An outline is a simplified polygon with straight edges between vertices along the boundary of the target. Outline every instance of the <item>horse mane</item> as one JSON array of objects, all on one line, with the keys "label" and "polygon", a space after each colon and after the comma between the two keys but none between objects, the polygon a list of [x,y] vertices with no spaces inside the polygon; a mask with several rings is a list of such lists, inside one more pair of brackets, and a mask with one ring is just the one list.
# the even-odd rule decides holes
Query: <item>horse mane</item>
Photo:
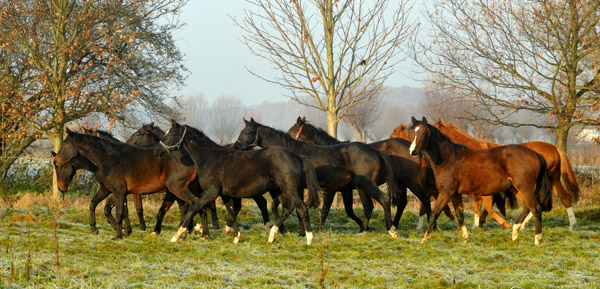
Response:
[{"label": "horse mane", "polygon": [[102,147],[103,151],[107,154],[113,154],[115,155],[121,153],[124,148],[129,147],[129,145],[119,141],[116,142],[105,138],[90,134],[73,132],[72,133],[78,140],[83,140],[83,142],[89,145],[98,145]]},{"label": "horse mane", "polygon": [[202,146],[208,147],[212,149],[227,149],[222,146],[218,144],[213,141],[201,131],[195,128],[188,125],[183,125],[186,127],[187,131],[188,134],[192,134],[193,136],[194,137],[200,139]]},{"label": "horse mane", "polygon": [[479,140],[474,138],[454,124],[449,122],[444,122],[440,119],[433,125],[437,128],[442,129],[442,127],[445,127],[449,130],[451,130],[452,136],[450,136],[451,139],[456,138],[453,142],[457,143],[461,143],[471,148],[478,149],[482,149],[489,148],[497,146],[496,144],[490,141],[486,140]]},{"label": "horse mane", "polygon": [[[257,126],[257,131],[260,134],[266,135],[265,134],[269,135],[284,145],[281,145],[301,154],[310,152],[310,148],[312,148],[313,144],[308,142],[299,141],[294,139],[286,133],[280,130],[263,125],[259,123],[255,122]],[[258,129],[263,129],[259,132]]]},{"label": "horse mane", "polygon": [[102,139],[109,140],[116,142],[121,143],[121,141],[117,139],[109,132],[104,130],[96,129],[90,129],[86,131],[86,134],[90,135],[95,136]]},{"label": "horse mane", "polygon": [[317,127],[305,121],[303,125],[307,125],[315,130],[314,132],[315,138],[315,143],[319,145],[334,145],[339,144],[342,142],[337,139],[331,136],[323,129],[319,127]]},{"label": "horse mane", "polygon": [[430,138],[429,142],[432,143],[436,143],[440,144],[442,143],[446,143],[450,144],[450,149],[455,153],[453,154],[458,154],[466,150],[468,147],[462,144],[456,143],[451,140],[448,136],[443,133],[435,126],[428,123],[427,125],[431,133],[430,134]]}]

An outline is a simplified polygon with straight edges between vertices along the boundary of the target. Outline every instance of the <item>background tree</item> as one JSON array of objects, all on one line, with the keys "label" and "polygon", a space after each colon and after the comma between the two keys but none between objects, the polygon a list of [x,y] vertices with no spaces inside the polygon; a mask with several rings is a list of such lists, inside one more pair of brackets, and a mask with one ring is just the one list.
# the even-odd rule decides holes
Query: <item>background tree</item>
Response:
[{"label": "background tree", "polygon": [[[305,105],[312,106],[326,113],[328,133],[337,138],[337,125],[352,106],[366,102],[379,90],[397,62],[395,57],[399,52],[398,46],[413,32],[415,27],[408,19],[410,9],[405,0],[397,1],[378,0],[374,1],[355,0],[339,2],[338,0],[297,0],[285,1],[247,0],[255,9],[246,11],[246,15],[242,22],[235,23],[247,33],[243,40],[252,53],[266,60],[281,72],[281,76],[270,79],[256,75],[270,82],[278,84],[289,90],[293,99]],[[399,3],[397,7],[387,9],[390,3]],[[308,95],[313,101],[304,101]]]},{"label": "background tree", "polygon": [[[102,112],[110,122],[123,118],[127,110],[137,113],[171,113],[163,102],[173,85],[181,84],[183,80],[182,56],[174,43],[171,32],[179,26],[175,13],[186,3],[182,0],[142,1],[138,0],[118,1],[36,0],[35,1],[3,1],[0,5],[0,49],[9,53],[7,65],[12,73],[23,70],[26,76],[12,98],[2,99],[9,111],[3,112],[2,117],[9,115],[19,120],[19,127],[25,127],[34,133],[19,133],[23,138],[44,135],[52,137],[54,150],[59,150],[62,144],[64,127],[68,123],[94,112]],[[62,197],[56,186],[56,175],[53,179],[53,195],[56,200]]]},{"label": "background tree", "polygon": [[207,114],[208,118],[207,120],[209,133],[213,137],[215,141],[221,144],[226,144],[231,143],[236,138],[243,127],[242,119],[247,110],[246,106],[242,103],[241,99],[232,96],[222,95],[211,105]]},{"label": "background tree", "polygon": [[[441,84],[454,88],[454,94],[459,95],[481,106],[485,113],[480,115],[477,110],[470,111],[470,119],[513,127],[528,126],[553,130],[556,136],[556,145],[566,150],[569,130],[575,125],[598,125],[598,95],[600,68],[596,58],[600,45],[597,34],[600,6],[600,1],[584,0],[550,1],[539,0],[533,1],[447,0],[438,2],[428,14],[433,32],[414,46],[412,57]],[[530,121],[522,122],[525,118],[514,118],[520,111],[528,111],[538,115]]]},{"label": "background tree", "polygon": [[381,94],[377,94],[372,97],[370,101],[351,106],[346,114],[343,118],[343,121],[349,125],[356,137],[357,141],[366,143],[368,138],[367,127],[381,119],[382,107]]}]

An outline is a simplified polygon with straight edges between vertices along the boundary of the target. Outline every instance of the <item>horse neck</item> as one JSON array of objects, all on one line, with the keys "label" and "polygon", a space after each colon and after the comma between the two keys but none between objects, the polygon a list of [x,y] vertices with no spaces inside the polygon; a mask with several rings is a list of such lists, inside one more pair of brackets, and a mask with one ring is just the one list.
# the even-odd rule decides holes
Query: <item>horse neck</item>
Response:
[{"label": "horse neck", "polygon": [[318,145],[334,145],[339,144],[342,142],[337,139],[322,131],[313,126],[309,126],[313,131],[314,137],[315,135],[314,143]]},{"label": "horse neck", "polygon": [[272,128],[265,126],[258,126],[257,131],[260,141],[259,146],[264,148],[268,148],[274,146],[278,146],[285,147],[297,153],[310,151],[315,146],[311,143],[296,140],[284,133],[280,133],[276,130]]},{"label": "horse neck", "polygon": [[103,159],[106,159],[106,156],[109,155],[106,146],[111,145],[110,141],[99,138],[98,145],[91,144],[91,141],[87,139],[83,139],[83,144],[75,145],[77,148],[81,156],[87,159],[96,166],[99,167]]},{"label": "horse neck", "polygon": [[77,156],[68,162],[72,165],[77,169],[83,169],[89,171],[93,173],[96,172],[97,168],[90,160],[85,157],[81,156]]},{"label": "horse neck", "polygon": [[430,138],[428,144],[425,148],[425,155],[430,163],[436,165],[440,165],[449,162],[453,162],[456,157],[456,153],[461,150],[461,146],[451,141],[448,137],[443,135],[439,130],[432,130],[430,126]]},{"label": "horse neck", "polygon": [[447,126],[442,124],[438,129],[447,136],[453,143],[461,144],[473,149],[480,149],[485,148],[483,142],[479,141],[456,129]]}]

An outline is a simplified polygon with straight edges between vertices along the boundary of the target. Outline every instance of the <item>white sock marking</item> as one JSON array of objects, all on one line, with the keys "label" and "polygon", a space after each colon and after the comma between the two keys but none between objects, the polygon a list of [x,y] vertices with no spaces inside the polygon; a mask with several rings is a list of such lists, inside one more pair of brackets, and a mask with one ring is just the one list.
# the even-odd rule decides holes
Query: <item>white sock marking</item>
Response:
[{"label": "white sock marking", "polygon": [[518,238],[519,232],[518,234],[519,229],[521,226],[521,224],[514,224],[513,227],[512,236],[512,240],[514,241]]},{"label": "white sock marking", "polygon": [[473,228],[479,228],[480,218],[479,214],[475,213],[474,216],[472,227]]},{"label": "white sock marking", "polygon": [[542,234],[540,233],[541,234],[536,234],[535,237],[535,244],[536,246],[540,244],[542,238]]},{"label": "white sock marking", "polygon": [[238,232],[235,238],[234,239],[233,243],[235,244],[239,243],[239,242],[241,239],[241,232],[238,231]]},{"label": "white sock marking", "polygon": [[268,242],[271,243],[273,242],[278,231],[278,227],[277,226],[273,226],[270,231],[269,238],[268,237]]},{"label": "white sock marking", "polygon": [[520,227],[520,231],[521,230],[525,229],[526,226],[533,216],[533,214],[531,211],[527,216],[523,222]]},{"label": "white sock marking", "polygon": [[575,218],[574,212],[572,207],[566,208],[569,219],[570,225],[570,230],[573,230],[577,225],[576,216]]},{"label": "white sock marking", "polygon": [[313,233],[311,232],[306,232],[307,245],[311,245],[313,240]]},{"label": "white sock marking", "polygon": [[467,230],[466,225],[462,225],[461,227],[462,237],[463,243],[467,243],[466,242],[468,239],[468,234]]}]

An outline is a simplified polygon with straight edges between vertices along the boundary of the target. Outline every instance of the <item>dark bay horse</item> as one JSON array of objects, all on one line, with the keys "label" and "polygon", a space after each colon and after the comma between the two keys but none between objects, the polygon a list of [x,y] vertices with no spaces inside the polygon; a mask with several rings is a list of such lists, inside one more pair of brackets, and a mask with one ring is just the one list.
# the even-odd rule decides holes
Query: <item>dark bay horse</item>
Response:
[{"label": "dark bay horse", "polygon": [[362,199],[366,219],[361,224],[360,220],[354,219],[363,231],[367,229],[370,217],[369,213],[372,209],[372,198],[377,200],[382,206],[384,210],[386,228],[392,237],[397,237],[396,229],[392,225],[390,210],[390,200],[389,196],[380,191],[376,184],[387,183],[391,195],[395,195],[397,190],[390,158],[385,154],[363,143],[344,143],[331,146],[318,146],[312,143],[297,141],[285,133],[258,123],[252,119],[248,121],[244,120],[246,125],[240,134],[236,143],[243,147],[254,147],[259,146],[266,149],[274,147],[285,147],[301,155],[308,157],[316,169],[317,176],[321,187],[324,191],[324,204],[321,213],[319,228],[322,228],[334,195],[337,191],[350,192],[353,188],[357,188]]},{"label": "dark bay horse", "polygon": [[[408,149],[411,142],[401,139],[393,138],[368,144],[390,156],[394,170],[394,176],[396,180],[397,191],[397,195],[392,196],[392,204],[397,206],[397,211],[392,224],[397,227],[408,200],[407,199],[407,188],[411,190],[419,199],[424,204],[428,218],[431,212],[430,205],[430,195],[418,182],[418,176],[420,169],[419,163],[409,154]],[[297,140],[311,142],[317,145],[336,145],[342,142],[332,137],[322,129],[315,126],[310,123],[304,118],[298,117],[297,121],[287,132],[290,136]],[[346,211],[349,216],[354,214],[352,210],[352,193],[342,193]],[[350,197],[350,201],[345,199]]]},{"label": "dark bay horse", "polygon": [[[117,239],[122,238],[122,224],[124,213],[125,194],[129,193],[138,194],[150,194],[168,191],[173,193],[179,198],[187,202],[192,197],[200,194],[200,190],[194,182],[196,178],[196,167],[192,164],[182,166],[180,154],[162,158],[155,157],[152,148],[141,148],[123,143],[112,142],[92,135],[78,133],[67,130],[67,136],[60,151],[55,156],[54,161],[57,172],[61,172],[58,183],[65,190],[72,177],[71,169],[62,170],[75,158],[84,158],[96,168],[94,174],[101,186],[112,193],[115,199],[116,215]],[[204,236],[208,235],[207,219],[203,218]],[[190,221],[188,225],[194,225]]]},{"label": "dark bay horse", "polygon": [[[566,153],[561,149],[549,143],[537,141],[533,142],[519,143],[519,145],[524,146],[536,152],[544,157],[552,185],[553,192],[559,197],[559,199],[566,209],[569,219],[570,224],[569,228],[572,230],[577,225],[572,205],[578,201],[579,197],[579,188],[576,177]],[[455,142],[463,144],[471,148],[488,148],[500,146],[499,144],[483,140],[476,140],[453,124],[446,122],[442,122],[440,119],[433,125]],[[561,178],[566,186],[564,188]]]},{"label": "dark bay horse", "polygon": [[[198,169],[198,181],[203,192],[201,196],[190,199],[190,208],[184,221],[171,241],[176,242],[187,230],[188,223],[192,217],[208,203],[215,200],[218,196],[234,198],[251,198],[269,192],[279,198],[283,206],[283,213],[276,221],[270,232],[268,241],[273,242],[279,228],[295,207],[300,219],[300,228],[305,230],[306,234],[307,244],[311,245],[313,238],[307,208],[303,202],[304,188],[308,187],[308,206],[318,205],[318,183],[314,168],[308,159],[300,156],[287,149],[279,147],[264,150],[246,151],[238,151],[227,149],[216,144],[200,131],[194,128],[184,125],[180,125],[172,119],[172,126],[161,141],[161,146],[156,146],[155,153],[162,155],[167,151],[168,155],[173,151],[184,150],[190,155]],[[233,224],[236,238],[240,238],[240,234],[236,219],[236,214],[232,209],[226,206],[230,219],[234,220]]]},{"label": "dark bay horse", "polygon": [[[430,237],[433,225],[443,206],[455,194],[467,194],[477,196],[485,196],[509,190],[521,201],[526,208],[517,220],[513,228],[513,241],[517,238],[520,225],[530,211],[533,212],[536,227],[535,244],[539,244],[542,238],[542,212],[551,210],[552,206],[551,184],[544,159],[537,153],[525,147],[517,145],[509,145],[488,149],[474,150],[455,143],[433,126],[428,124],[425,117],[419,122],[413,117],[410,129],[414,132],[414,138],[411,144],[410,151],[413,156],[423,152],[434,172],[436,183],[439,193],[428,229],[422,241],[426,242]],[[463,242],[467,242],[468,236],[463,212],[459,211],[457,217],[462,230]]]}]

